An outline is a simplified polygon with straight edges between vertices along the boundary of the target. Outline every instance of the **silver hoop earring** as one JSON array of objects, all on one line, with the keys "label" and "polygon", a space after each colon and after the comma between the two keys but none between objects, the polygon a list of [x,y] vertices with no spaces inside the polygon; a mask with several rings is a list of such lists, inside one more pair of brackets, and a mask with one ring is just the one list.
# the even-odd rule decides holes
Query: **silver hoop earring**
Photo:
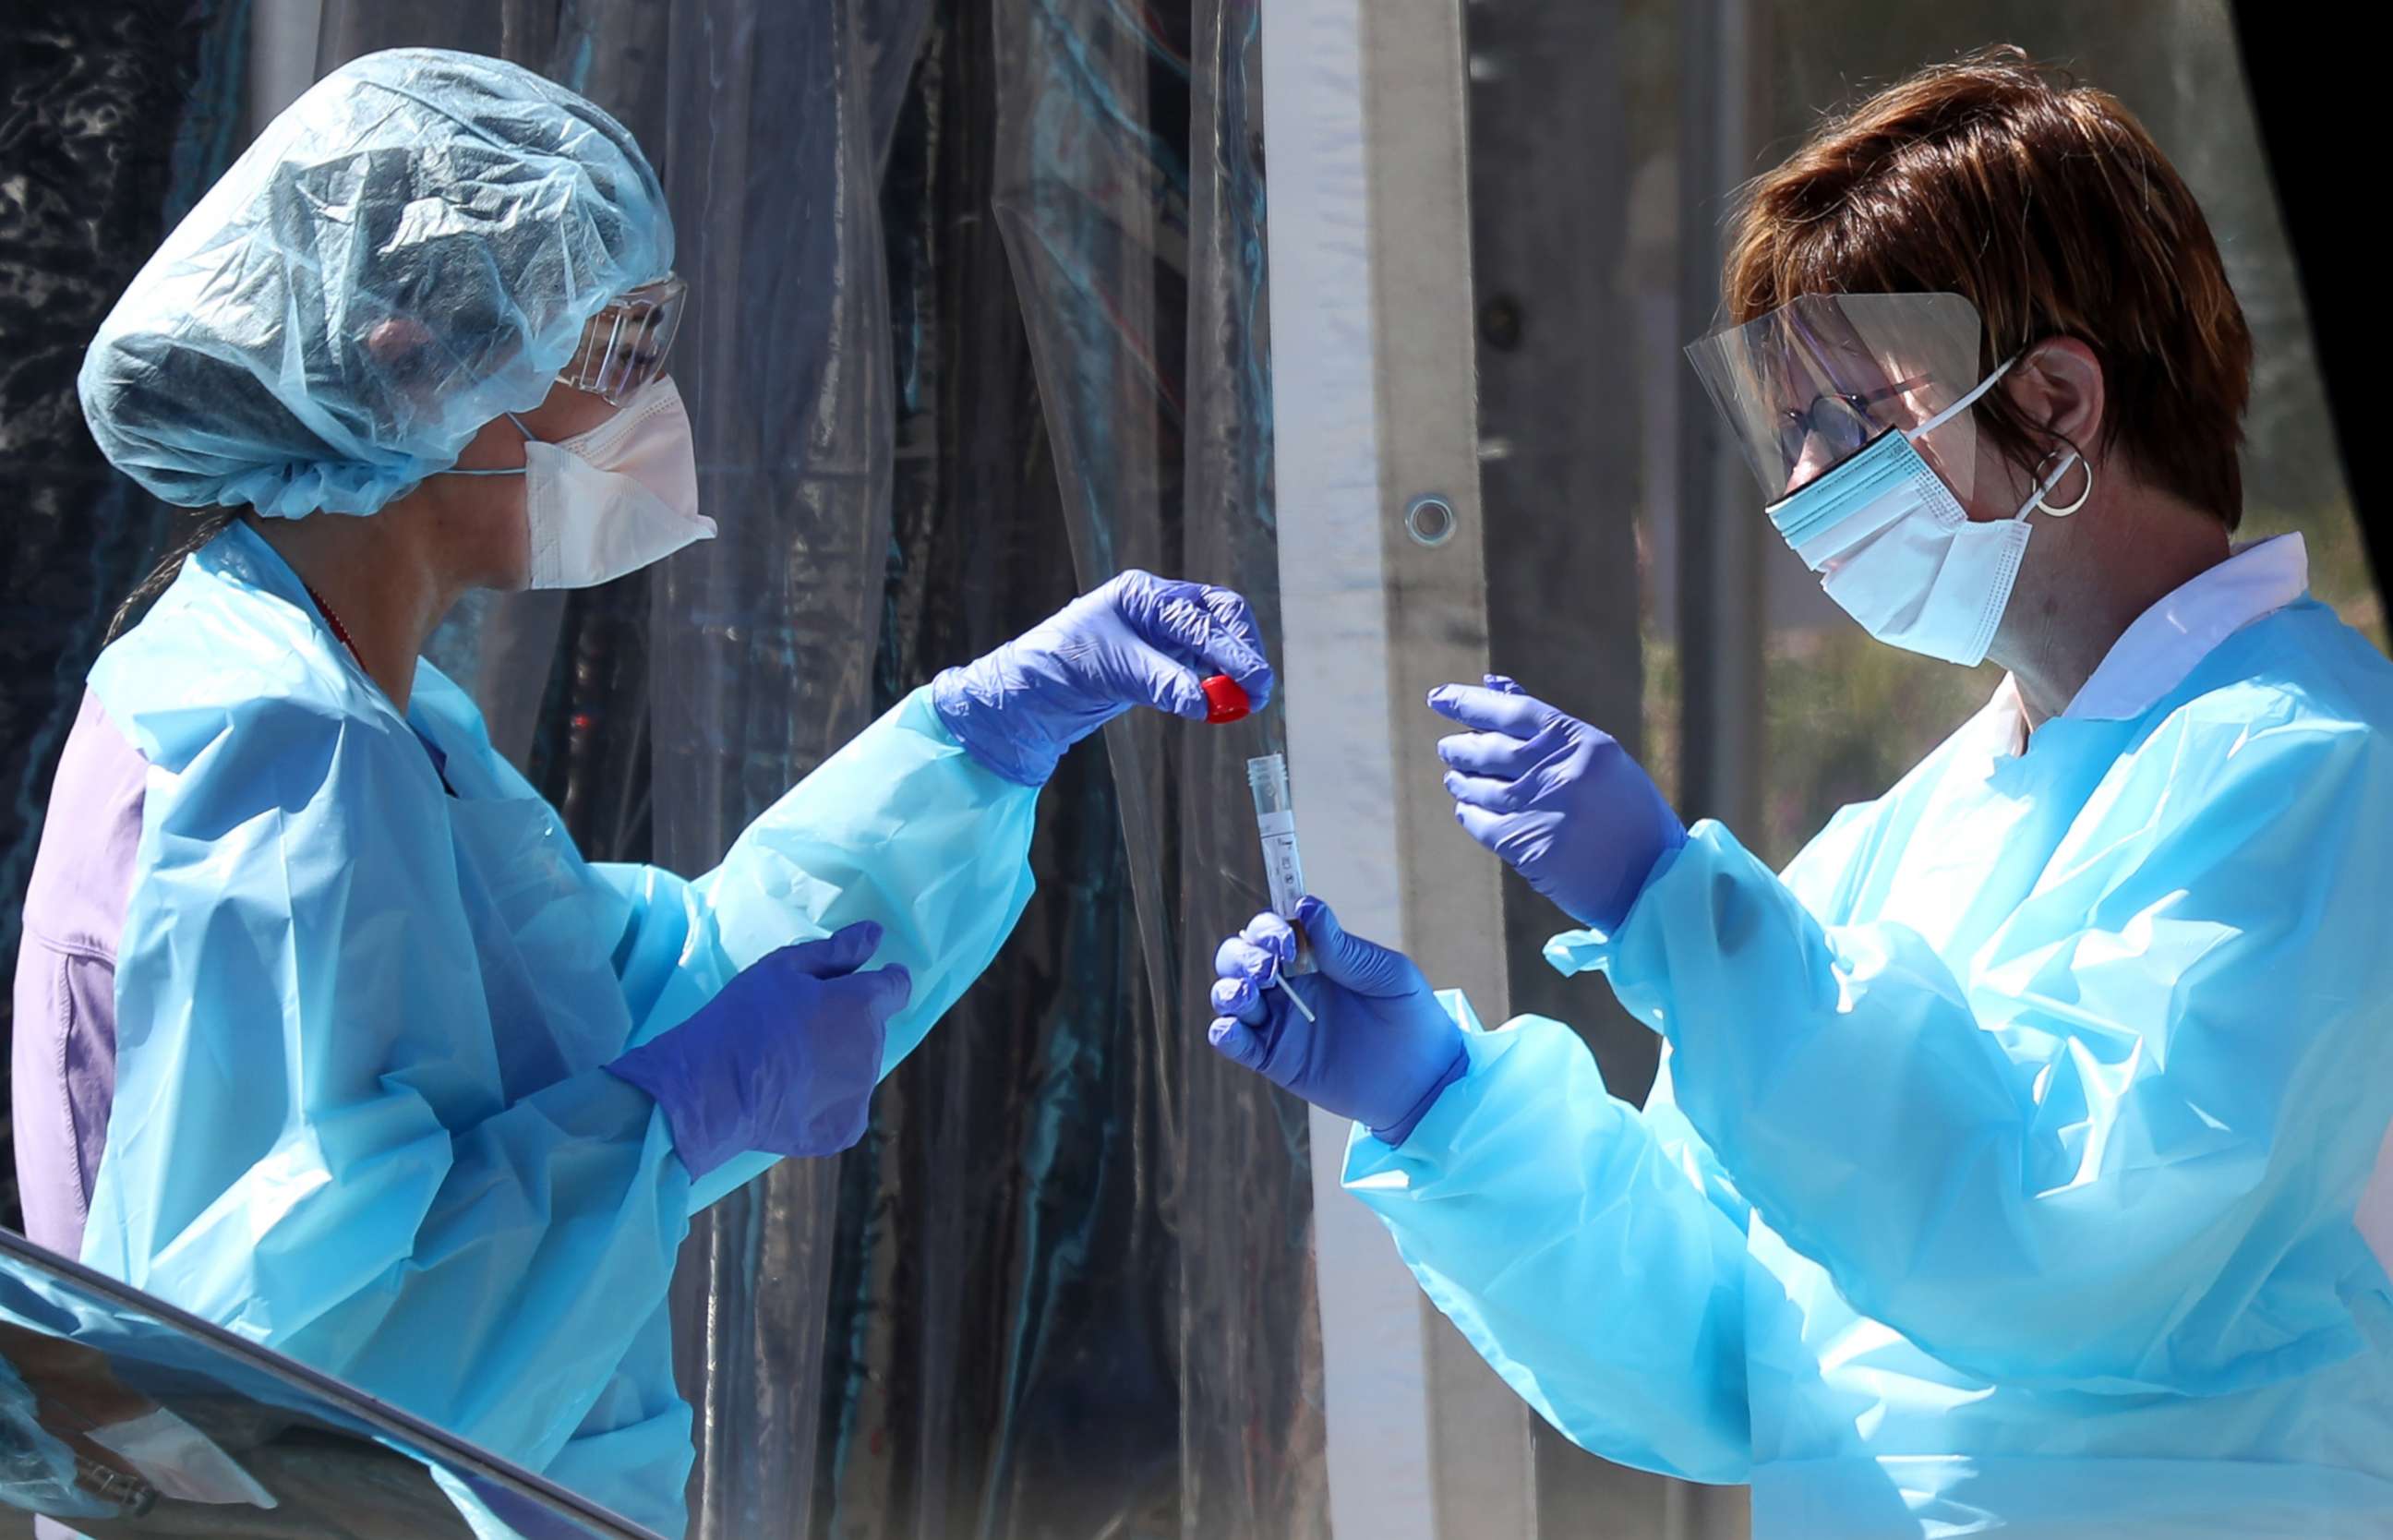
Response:
[{"label": "silver hoop earring", "polygon": [[[2065,455],[2075,460],[2085,473],[2086,482],[2078,499],[2065,506],[2055,506],[2047,501],[2051,489],[2047,486],[2037,497],[2035,506],[2048,516],[2057,518],[2065,518],[2080,511],[2090,498],[2094,487],[2095,472],[2091,463],[2073,451],[2053,450],[2038,463],[2037,476],[2041,485],[2045,466],[2055,458]],[[2059,474],[2065,475],[2066,467]]]}]

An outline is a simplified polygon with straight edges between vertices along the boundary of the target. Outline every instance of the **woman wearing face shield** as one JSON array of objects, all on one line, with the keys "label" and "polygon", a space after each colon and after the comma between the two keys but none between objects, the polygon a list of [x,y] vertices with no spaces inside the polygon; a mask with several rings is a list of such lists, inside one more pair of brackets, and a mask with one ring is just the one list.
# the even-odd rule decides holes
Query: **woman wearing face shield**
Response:
[{"label": "woman wearing face shield", "polygon": [[1289,923],[1265,915],[1220,949],[1213,1040],[1223,1052],[1355,1123],[1345,1185],[1383,1218],[1425,1290],[1519,1392],[1576,1442],[1615,1460],[1706,1482],[1751,1482],[1757,1540],[1876,1540],[1995,1533],[2050,1540],[2274,1540],[2393,1534],[2393,666],[2308,592],[2299,537],[2233,547],[2251,340],[2192,195],[2120,103],[1996,54],[1930,72],[1859,106],[1752,188],[1726,276],[1733,328],[1689,350],[1758,474],[1756,504],[1854,620],[1885,644],[1968,667],[1991,657],[2009,672],[1989,705],[1876,802],[1840,813],[1783,874],[1767,870],[1717,822],[1686,829],[1614,739],[1501,680],[1436,691],[1430,705],[1463,728],[1440,748],[1459,822],[1571,919],[1546,954],[1564,974],[1596,973],[1666,1044],[1646,1105],[1615,1100],[1576,1034],[1540,1017],[1485,1031],[1400,955],[1346,934],[1316,899],[1294,915],[1314,951],[1307,1022],[1271,986],[1294,949]]},{"label": "woman wearing face shield", "polygon": [[680,1532],[690,1414],[674,1390],[664,1298],[688,1216],[785,1156],[832,1154],[860,1135],[870,1092],[988,962],[1024,907],[1037,792],[1067,748],[1136,705],[1205,718],[1204,677],[1227,672],[1261,701],[1273,684],[1243,601],[1224,592],[1127,573],[1009,646],[915,694],[787,794],[703,877],[585,862],[534,790],[494,750],[472,702],[417,653],[467,590],[593,585],[711,535],[668,355],[685,301],[660,185],[628,134],[589,103],[510,64],[413,49],[371,56],[333,73],[280,118],[172,234],[100,330],[80,379],[88,422],[113,463],[166,501],[209,512],[154,607],[100,657],[61,768],[30,895],[17,985],[16,1141],[33,1238],[416,1413],[665,1533]]}]

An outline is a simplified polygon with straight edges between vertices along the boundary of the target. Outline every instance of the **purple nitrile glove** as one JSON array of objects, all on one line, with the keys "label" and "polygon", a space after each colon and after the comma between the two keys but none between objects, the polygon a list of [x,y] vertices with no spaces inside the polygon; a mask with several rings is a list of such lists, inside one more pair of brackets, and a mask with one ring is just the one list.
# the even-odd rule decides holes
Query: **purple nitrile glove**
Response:
[{"label": "purple nitrile glove", "polygon": [[1210,708],[1201,680],[1224,673],[1243,688],[1255,712],[1267,705],[1275,684],[1247,601],[1232,591],[1132,571],[1122,573],[1018,638],[964,667],[947,670],[934,682],[932,701],[942,721],[975,760],[1000,777],[1025,786],[1043,786],[1066,750],[1135,706],[1146,706],[1196,722],[1206,722]]},{"label": "purple nitrile glove", "polygon": [[1522,692],[1510,679],[1490,675],[1484,687],[1444,685],[1428,698],[1433,711],[1474,731],[1442,739],[1439,754],[1449,768],[1445,786],[1457,801],[1457,817],[1472,838],[1503,859],[1580,925],[1608,932],[1620,926],[1660,860],[1684,843],[1687,831],[1642,768],[1610,736]]},{"label": "purple nitrile glove", "polygon": [[820,1156],[846,1149],[864,1132],[870,1096],[879,1079],[887,1022],[910,999],[911,977],[902,965],[860,972],[883,940],[882,926],[862,921],[824,939],[791,946],[767,955],[736,977],[687,1021],[606,1065],[612,1074],[649,1093],[665,1114],[675,1147],[695,1180],[737,1155],[751,1151],[790,1156]]},{"label": "purple nitrile glove", "polygon": [[[1403,1143],[1445,1088],[1462,1076],[1468,1064],[1461,1033],[1409,958],[1344,932],[1328,906],[1309,895],[1298,907],[1297,920],[1308,939],[1318,972],[1287,981],[1279,974],[1296,954],[1296,936],[1288,920],[1275,914],[1259,915],[1238,936],[1224,941],[1217,953],[1210,1042],[1224,1056],[1335,1115],[1360,1122],[1391,1146]],[[1287,997],[1295,988],[1315,1019],[1307,1021]]]}]

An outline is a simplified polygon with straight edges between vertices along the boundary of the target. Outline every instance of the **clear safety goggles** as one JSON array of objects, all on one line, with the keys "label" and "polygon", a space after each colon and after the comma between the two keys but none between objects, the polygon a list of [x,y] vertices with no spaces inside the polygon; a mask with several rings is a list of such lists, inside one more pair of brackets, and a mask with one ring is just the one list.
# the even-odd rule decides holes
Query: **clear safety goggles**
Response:
[{"label": "clear safety goggles", "polygon": [[1771,503],[1833,469],[1890,431],[1905,431],[1960,498],[1969,495],[1977,436],[1966,411],[1937,421],[1978,386],[1988,372],[1981,365],[1982,323],[1974,304],[1958,294],[1802,295],[1744,325],[1724,329],[1684,349]]},{"label": "clear safety goggles", "polygon": [[661,374],[685,311],[688,284],[670,274],[633,290],[609,304],[586,324],[580,347],[559,377],[562,384],[597,396],[621,407],[642,386]]}]

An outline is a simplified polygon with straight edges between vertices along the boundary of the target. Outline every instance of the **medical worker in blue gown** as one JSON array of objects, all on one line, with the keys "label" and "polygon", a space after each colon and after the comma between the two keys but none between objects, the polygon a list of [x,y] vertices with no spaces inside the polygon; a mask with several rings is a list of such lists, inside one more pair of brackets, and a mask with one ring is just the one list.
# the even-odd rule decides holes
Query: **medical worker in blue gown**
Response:
[{"label": "medical worker in blue gown", "polygon": [[1717,822],[1686,829],[1611,737],[1502,680],[1437,690],[1429,703],[1459,727],[1441,749],[1460,823],[1571,920],[1546,955],[1564,974],[1595,974],[1665,1042],[1659,1077],[1642,1109],[1615,1099],[1572,1029],[1536,1017],[1488,1030],[1401,955],[1349,934],[1317,899],[1295,915],[1320,971],[1295,982],[1317,1025],[1275,987],[1294,933],[1269,914],[1221,946],[1212,1038],[1223,1053],[1354,1123],[1344,1187],[1380,1215],[1427,1294],[1542,1416],[1598,1455],[1701,1482],[1750,1482],[1758,1540],[2000,1534],[2048,1540],[2299,1540],[2393,1534],[2393,666],[2307,590],[2299,536],[2230,549],[2249,341],[2199,208],[2123,107],[1997,56],[1937,71],[1859,109],[1754,190],[1730,271],[1733,327],[1689,350],[1759,476],[1769,520],[1879,641],[1965,666],[1991,657],[2011,671],[1988,705],[1876,802],[1844,811],[1780,874]]},{"label": "medical worker in blue gown", "polygon": [[1243,601],[1225,592],[1127,573],[998,652],[917,692],[767,810],[704,876],[585,862],[550,808],[496,751],[470,699],[416,652],[464,591],[597,584],[705,537],[688,424],[665,364],[685,297],[659,179],[624,129],[587,102],[511,64],[451,53],[402,50],[341,68],[284,112],[169,237],[101,328],[79,382],[91,429],[113,463],[169,502],[215,511],[170,589],[97,663],[51,811],[18,981],[17,1129],[35,1238],[253,1339],[324,1369],[669,1534],[681,1532],[691,1413],[675,1392],[664,1301],[689,1216],[786,1156],[830,1155],[860,1136],[869,1095],[991,959],[1032,892],[1027,858],[1039,791],[1066,748],[1135,705],[1205,718],[1204,677],[1227,672],[1260,701],[1273,684]]}]

